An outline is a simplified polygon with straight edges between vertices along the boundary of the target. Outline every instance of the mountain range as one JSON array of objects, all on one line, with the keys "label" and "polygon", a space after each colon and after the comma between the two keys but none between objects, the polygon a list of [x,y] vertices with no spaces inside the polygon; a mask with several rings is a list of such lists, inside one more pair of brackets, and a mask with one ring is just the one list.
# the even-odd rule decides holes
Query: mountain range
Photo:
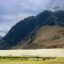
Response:
[{"label": "mountain range", "polygon": [[64,11],[61,10],[53,12],[49,10],[46,10],[42,12],[35,16],[31,16],[27,18],[26,18],[23,20],[22,20],[12,27],[10,31],[8,32],[4,38],[0,40],[0,49],[35,49],[50,48],[64,48]]}]

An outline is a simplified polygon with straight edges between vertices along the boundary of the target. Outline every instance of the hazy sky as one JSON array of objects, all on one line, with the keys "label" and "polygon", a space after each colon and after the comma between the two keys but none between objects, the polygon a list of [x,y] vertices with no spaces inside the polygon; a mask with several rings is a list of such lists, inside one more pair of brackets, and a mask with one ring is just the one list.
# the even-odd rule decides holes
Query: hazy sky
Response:
[{"label": "hazy sky", "polygon": [[45,9],[47,4],[50,0],[0,0],[0,33],[1,35],[5,35],[10,29],[10,28],[22,19],[24,19],[26,17],[38,14],[39,13]]}]

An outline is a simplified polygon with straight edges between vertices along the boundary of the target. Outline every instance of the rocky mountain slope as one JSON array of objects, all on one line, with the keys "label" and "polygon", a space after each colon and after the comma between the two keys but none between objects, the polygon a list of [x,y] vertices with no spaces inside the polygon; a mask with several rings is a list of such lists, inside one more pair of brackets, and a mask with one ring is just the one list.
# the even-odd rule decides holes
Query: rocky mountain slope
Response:
[{"label": "rocky mountain slope", "polygon": [[14,26],[13,26],[9,32],[7,34],[0,42],[0,49],[34,49],[49,48],[64,48],[64,11],[57,11],[53,12],[48,10],[46,10],[42,12],[36,16],[32,16],[27,18],[23,20],[22,20]]}]

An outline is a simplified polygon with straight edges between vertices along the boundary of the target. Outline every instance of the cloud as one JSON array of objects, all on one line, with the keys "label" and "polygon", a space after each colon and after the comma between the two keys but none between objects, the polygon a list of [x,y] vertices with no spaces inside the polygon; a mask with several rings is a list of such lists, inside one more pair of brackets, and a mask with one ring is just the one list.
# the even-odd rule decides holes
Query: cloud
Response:
[{"label": "cloud", "polygon": [[[0,5],[1,11],[0,12],[2,13],[9,14],[13,13],[11,14],[24,13],[35,13],[40,12],[41,9],[41,11],[46,8],[46,6],[45,6],[49,1],[50,0],[44,1],[46,0],[26,0],[28,1],[22,0],[0,0]],[[3,12],[3,10],[4,10],[4,11]]]},{"label": "cloud", "polygon": [[5,33],[5,34],[10,30],[13,25],[14,25],[22,19],[23,19],[29,16],[36,15],[46,8],[47,3],[51,0],[44,1],[46,0],[0,0],[0,33]]}]

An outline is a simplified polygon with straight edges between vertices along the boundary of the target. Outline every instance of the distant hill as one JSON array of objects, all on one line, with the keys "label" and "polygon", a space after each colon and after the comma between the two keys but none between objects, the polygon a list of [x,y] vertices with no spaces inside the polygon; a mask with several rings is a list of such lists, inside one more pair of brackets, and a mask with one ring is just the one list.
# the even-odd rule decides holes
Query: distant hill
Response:
[{"label": "distant hill", "polygon": [[0,40],[3,38],[0,34]]},{"label": "distant hill", "polygon": [[26,18],[23,20],[22,20],[12,27],[11,29],[7,34],[0,42],[0,49],[35,49],[50,48],[64,48],[64,11],[61,11],[61,10],[53,12],[48,10],[46,10],[44,11],[39,14],[35,16],[33,16]]}]

